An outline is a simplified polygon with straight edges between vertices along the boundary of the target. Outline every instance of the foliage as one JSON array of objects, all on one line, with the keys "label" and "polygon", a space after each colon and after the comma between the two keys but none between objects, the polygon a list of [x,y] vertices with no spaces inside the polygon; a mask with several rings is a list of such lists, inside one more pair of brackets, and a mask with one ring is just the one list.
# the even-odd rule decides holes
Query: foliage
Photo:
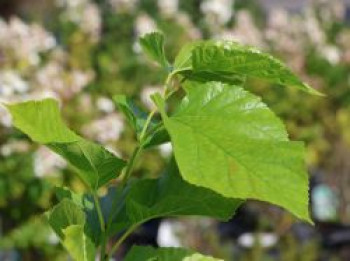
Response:
[{"label": "foliage", "polygon": [[[96,249],[100,249],[100,260],[108,260],[133,230],[146,221],[157,217],[191,215],[197,215],[228,219],[245,199],[255,199],[272,203],[283,207],[301,219],[311,222],[308,211],[308,184],[305,170],[303,145],[289,140],[282,123],[259,98],[243,89],[244,81],[237,82],[225,81],[222,76],[243,78],[252,76],[290,85],[311,93],[317,93],[293,75],[279,60],[257,50],[230,42],[199,41],[181,51],[173,66],[169,66],[165,57],[163,36],[159,33],[150,33],[141,38],[141,48],[166,71],[172,68],[165,81],[163,92],[152,95],[155,105],[144,121],[131,109],[125,99],[115,98],[137,133],[138,141],[130,158],[125,161],[112,154],[101,146],[86,140],[69,130],[60,118],[58,103],[52,99],[5,104],[13,118],[13,124],[33,140],[46,146],[66,159],[74,168],[86,187],[85,194],[80,196],[68,190],[59,190],[59,203],[47,213],[49,223],[73,258],[77,260],[95,260]],[[174,151],[174,158],[167,171],[156,180],[134,179],[133,172],[135,164],[154,136],[159,134],[159,129],[168,132]],[[150,254],[136,247],[129,255],[145,255],[150,257],[169,255],[169,260],[212,260],[197,254],[176,250],[173,257],[172,250],[160,250]],[[173,112],[167,110],[167,99],[185,90],[185,96]],[[119,231],[123,233],[111,249],[107,249],[109,238]],[[114,188],[104,197],[99,197],[99,188],[107,185]],[[153,119],[158,110],[162,119],[155,124]],[[119,182],[114,185],[110,181],[118,177]],[[200,75],[200,80],[193,79],[192,75]]]}]

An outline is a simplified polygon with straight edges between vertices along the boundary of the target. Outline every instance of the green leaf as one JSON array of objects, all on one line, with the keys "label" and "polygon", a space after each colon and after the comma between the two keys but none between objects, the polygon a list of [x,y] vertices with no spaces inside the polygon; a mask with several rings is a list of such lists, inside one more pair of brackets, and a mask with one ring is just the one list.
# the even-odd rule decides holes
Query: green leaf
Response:
[{"label": "green leaf", "polygon": [[194,49],[204,44],[206,41],[195,41],[184,46],[180,51],[175,59],[174,64],[174,69],[173,74],[180,73],[185,79],[204,82],[209,81],[219,81],[239,85],[243,84],[245,80],[245,76],[230,72],[217,72],[212,70],[210,71],[194,71],[192,64],[192,54]]},{"label": "green leaf", "polygon": [[139,40],[141,46],[143,50],[151,59],[155,61],[164,68],[167,69],[169,68],[169,64],[166,58],[164,48],[164,35],[161,33],[157,32],[153,32],[148,34],[147,34],[141,38]]},{"label": "green leaf", "polygon": [[85,214],[81,208],[71,201],[67,199],[64,199],[59,203],[51,210],[46,214],[50,225],[52,228],[60,238],[64,238],[63,230],[68,227],[72,225],[85,225]]},{"label": "green leaf", "polygon": [[278,84],[293,86],[309,93],[319,95],[323,95],[315,90],[295,76],[288,67],[278,60],[270,55],[253,48],[241,45],[237,43],[228,41],[207,41],[195,47],[192,52],[192,68],[193,72],[215,72],[219,74],[222,73],[232,73],[265,79]]},{"label": "green leaf", "polygon": [[85,193],[83,194],[79,194],[72,191],[67,188],[57,187],[55,189],[56,197],[59,201],[68,200],[72,202],[81,209],[84,213],[86,218],[85,222],[89,228],[89,231],[97,246],[100,242],[96,239],[101,239],[101,233],[102,233],[98,216],[93,197],[93,195]]},{"label": "green leaf", "polygon": [[132,100],[124,95],[117,95],[113,97],[113,98],[119,109],[125,116],[132,128],[134,129],[138,136],[140,135],[147,118],[147,113],[137,106],[136,105]]},{"label": "green leaf", "polygon": [[49,223],[52,228],[60,238],[63,244],[70,253],[73,258],[78,261],[85,260],[95,260],[96,246],[95,246],[98,241],[98,239],[92,237],[90,228],[86,221],[86,217],[84,211],[77,205],[72,201],[66,198],[64,198],[61,202],[56,205],[53,209],[46,213],[47,218]]},{"label": "green leaf", "polygon": [[145,222],[158,217],[191,215],[206,216],[216,218],[223,220],[227,220],[232,217],[235,211],[242,202],[241,200],[225,198],[219,194],[208,189],[189,184],[183,180],[179,174],[173,159],[166,172],[158,179],[147,179],[136,181],[132,183],[125,194],[123,206],[115,216],[115,220],[113,232],[117,232],[120,228],[124,226],[128,227]]},{"label": "green leaf", "polygon": [[174,62],[174,71],[177,72],[192,70],[192,53],[194,48],[204,43],[204,41],[193,41],[195,42],[188,43],[182,47],[178,54],[177,55]]},{"label": "green leaf", "polygon": [[[118,95],[113,98],[118,107],[123,113],[130,124],[136,133],[139,140],[143,128],[146,122],[148,116],[147,113],[140,108],[129,98],[123,95]],[[148,148],[156,146],[170,141],[169,136],[162,123],[156,120],[152,120],[149,125],[149,129],[151,132],[147,140],[143,141],[143,144],[141,144],[144,148]]]},{"label": "green leaf", "polygon": [[187,95],[184,99],[177,113],[171,117],[167,116],[164,110],[164,100],[159,96],[154,96],[155,101],[161,112],[165,126],[169,133],[173,146],[175,157],[180,169],[180,173],[187,182],[208,188],[227,197],[246,199],[250,198],[270,202],[288,209],[299,218],[310,221],[308,210],[308,179],[304,164],[304,148],[302,143],[289,141],[283,124],[259,98],[239,87],[216,82],[209,82],[205,84],[193,83],[186,85]]},{"label": "green leaf", "polygon": [[67,160],[77,171],[80,177],[86,184],[90,188],[95,190],[102,186],[112,179],[117,177],[120,172],[125,165],[124,161],[116,157],[101,146],[88,141],[79,136],[65,126],[60,116],[58,102],[53,99],[45,99],[40,101],[32,101],[7,105],[7,107],[13,118],[15,126],[30,137],[34,141],[47,146]]},{"label": "green leaf", "polygon": [[163,124],[158,124],[154,129],[151,135],[148,136],[148,140],[147,138],[143,143],[143,148],[149,148],[160,145],[166,143],[170,141],[170,138],[168,133]]},{"label": "green leaf", "polygon": [[198,253],[193,252],[193,251],[181,248],[159,248],[157,249],[152,247],[146,246],[133,246],[127,255],[124,261],[135,261],[139,260],[148,261],[202,261],[222,261],[224,260],[202,255]]},{"label": "green leaf", "polygon": [[68,251],[74,260],[79,261],[94,261],[96,256],[96,248],[90,238],[85,235],[84,231],[84,227],[81,225],[71,225],[63,230],[64,238],[62,243]]}]

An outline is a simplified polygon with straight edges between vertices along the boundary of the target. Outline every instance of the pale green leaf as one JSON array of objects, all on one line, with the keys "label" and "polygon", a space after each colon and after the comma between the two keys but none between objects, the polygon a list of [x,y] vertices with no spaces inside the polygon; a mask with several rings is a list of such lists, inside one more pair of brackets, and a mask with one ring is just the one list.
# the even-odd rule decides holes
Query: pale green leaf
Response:
[{"label": "pale green leaf", "polygon": [[84,232],[84,227],[81,225],[73,225],[66,227],[63,231],[64,238],[61,242],[68,251],[73,259],[77,261],[94,261],[96,254],[96,248],[94,244],[91,240]]},{"label": "pale green leaf", "polygon": [[121,227],[120,222],[125,226],[130,226],[142,223],[154,218],[160,217],[179,216],[192,216],[194,215],[211,217],[223,220],[227,220],[232,217],[235,211],[242,201],[240,200],[226,198],[215,192],[208,189],[189,184],[182,179],[178,172],[175,162],[172,161],[167,170],[160,179],[148,179],[136,181],[132,183],[125,194],[123,206],[115,216],[114,233]]},{"label": "pale green leaf", "polygon": [[[96,246],[99,242],[99,238],[94,238],[91,232],[90,224],[86,222],[87,220],[85,213],[82,208],[66,197],[64,197],[55,207],[46,213],[46,216],[51,227],[59,237],[62,243],[67,249],[73,258],[78,261],[83,260],[94,260],[95,256]],[[80,201],[77,196],[74,200]]]},{"label": "pale green leaf", "polygon": [[84,225],[86,220],[85,214],[82,209],[70,200],[64,199],[59,203],[52,209],[46,213],[47,218],[49,223],[52,228],[60,238],[64,238],[63,230],[67,227],[74,225]]},{"label": "pale green leaf", "polygon": [[144,52],[153,60],[159,63],[163,68],[167,69],[169,68],[169,64],[166,58],[164,48],[164,35],[161,33],[157,32],[153,32],[147,34],[139,39],[140,44]]},{"label": "pale green leaf", "polygon": [[155,248],[147,246],[133,246],[127,255],[124,261],[137,261],[141,260],[144,261],[224,261],[221,259],[219,259],[197,253],[194,252],[194,251],[181,248],[169,248],[171,247],[163,248]]},{"label": "pale green leaf", "polygon": [[84,212],[85,216],[85,222],[89,228],[89,232],[92,238],[97,239],[94,240],[97,246],[100,242],[96,240],[101,238],[101,233],[102,233],[100,224],[98,216],[93,197],[93,195],[85,193],[83,194],[76,193],[68,189],[69,188],[56,187],[55,190],[56,197],[59,201],[68,200],[72,202],[77,206]]},{"label": "pale green leaf", "polygon": [[13,118],[14,126],[26,134],[34,141],[47,146],[67,160],[77,171],[81,179],[92,189],[96,189],[102,186],[112,179],[117,177],[122,169],[125,165],[124,161],[118,158],[101,146],[86,140],[76,134],[67,128],[60,116],[59,107],[57,101],[53,99],[46,99],[39,101],[32,101],[6,105]]},{"label": "pale green leaf", "polygon": [[216,82],[208,82],[207,84],[191,83],[186,88],[188,94],[184,99],[179,109],[175,115],[168,117],[164,110],[164,101],[158,96],[153,97],[161,111],[165,126],[170,135],[174,150],[175,157],[180,169],[180,173],[187,182],[208,188],[226,197],[245,199],[250,198],[274,203],[287,209],[300,218],[309,221],[308,204],[308,179],[304,162],[304,147],[302,143],[289,141],[283,124],[259,98],[251,94],[240,87]]}]

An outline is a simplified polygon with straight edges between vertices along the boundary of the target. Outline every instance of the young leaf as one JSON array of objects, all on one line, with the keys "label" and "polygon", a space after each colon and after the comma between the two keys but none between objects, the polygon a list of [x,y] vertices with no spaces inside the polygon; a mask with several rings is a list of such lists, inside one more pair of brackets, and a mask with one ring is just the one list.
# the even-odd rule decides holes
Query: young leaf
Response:
[{"label": "young leaf", "polygon": [[81,225],[71,225],[63,230],[64,238],[62,242],[64,246],[68,251],[73,259],[77,261],[94,261],[96,254],[96,248],[90,238],[85,235],[84,231],[84,227]]},{"label": "young leaf", "polygon": [[127,255],[124,261],[134,261],[136,260],[151,261],[159,260],[164,261],[223,261],[222,259],[218,259],[211,257],[202,255],[198,253],[193,252],[193,251],[181,248],[159,248],[157,249],[152,247],[146,246],[133,246]]},{"label": "young leaf", "polygon": [[270,55],[262,52],[254,48],[244,46],[234,42],[226,41],[209,41],[195,47],[192,52],[192,68],[193,72],[203,72],[232,73],[266,79],[274,83],[285,85],[293,86],[309,93],[319,95],[323,95],[309,86],[292,73],[290,69],[278,60],[274,58]]},{"label": "young leaf", "polygon": [[93,197],[91,194],[79,194],[72,191],[67,188],[57,187],[56,186],[55,191],[56,197],[59,201],[68,200],[73,203],[81,209],[84,213],[86,218],[85,222],[89,228],[89,231],[97,247],[100,244],[99,240],[101,237],[101,232],[102,234],[100,223],[95,205]]},{"label": "young leaf", "polygon": [[[146,122],[148,114],[140,108],[130,99],[123,95],[118,95],[113,98],[118,107],[123,113],[130,124],[136,133],[139,140],[143,128]],[[162,144],[170,141],[169,136],[163,125],[159,122],[151,121],[148,128],[152,130],[152,134],[141,144],[144,148],[148,148]]]},{"label": "young leaf", "polygon": [[7,105],[7,107],[13,118],[15,126],[30,137],[34,141],[47,146],[67,160],[77,171],[80,177],[91,189],[95,190],[102,186],[112,179],[117,177],[120,172],[125,165],[124,161],[116,157],[101,146],[88,141],[79,136],[66,127],[61,118],[57,101],[53,99],[46,99],[39,101],[32,101]]},{"label": "young leaf", "polygon": [[135,103],[129,98],[128,98],[124,95],[117,95],[113,97],[113,98],[119,109],[125,116],[129,124],[130,124],[137,134],[139,136],[142,130],[147,118],[147,113],[142,110],[141,108],[137,107]]},{"label": "young leaf", "polygon": [[204,43],[204,41],[194,41],[183,46],[177,55],[174,62],[174,71],[177,72],[187,71],[192,70],[192,53],[194,48]]},{"label": "young leaf", "polygon": [[126,194],[124,201],[124,207],[116,214],[113,232],[117,232],[118,228],[123,227],[119,224],[122,223],[128,227],[136,224],[140,224],[154,218],[160,217],[173,216],[195,215],[212,217],[224,220],[231,218],[235,211],[243,201],[239,200],[226,198],[217,193],[205,188],[195,186],[184,181],[179,174],[175,163],[173,159],[165,173],[160,179],[150,179],[140,180],[132,183]]},{"label": "young leaf", "polygon": [[66,198],[59,203],[50,211],[46,214],[50,225],[52,228],[60,238],[63,244],[70,253],[74,260],[81,261],[88,261],[95,260],[96,247],[91,235],[89,226],[86,223],[86,217],[84,211],[72,201]]},{"label": "young leaf", "polygon": [[85,225],[85,215],[82,209],[81,209],[75,204],[71,200],[65,199],[58,203],[51,211],[47,212],[47,216],[49,223],[52,228],[60,238],[64,238],[63,230],[67,227],[74,225]]},{"label": "young leaf", "polygon": [[141,46],[143,50],[151,59],[155,61],[164,68],[167,69],[169,68],[169,63],[166,58],[164,48],[164,35],[161,33],[157,32],[153,32],[145,35],[139,40]]},{"label": "young leaf", "polygon": [[186,90],[188,94],[184,99],[177,113],[171,117],[167,116],[164,110],[164,101],[157,95],[154,99],[161,112],[165,126],[170,135],[174,150],[175,157],[182,175],[187,182],[208,188],[226,197],[245,199],[249,198],[271,202],[289,210],[299,218],[310,221],[308,210],[308,180],[304,164],[304,149],[302,143],[289,141],[283,124],[261,100],[240,87],[216,82],[209,82],[205,84],[193,83],[187,85]]},{"label": "young leaf", "polygon": [[180,73],[184,77],[189,80],[205,82],[208,81],[219,81],[227,83],[239,85],[243,84],[246,76],[230,72],[217,72],[212,70],[208,71],[194,71],[192,64],[192,54],[194,49],[204,44],[206,41],[197,41],[188,44],[183,47],[175,59],[174,64],[174,70],[173,74]]}]

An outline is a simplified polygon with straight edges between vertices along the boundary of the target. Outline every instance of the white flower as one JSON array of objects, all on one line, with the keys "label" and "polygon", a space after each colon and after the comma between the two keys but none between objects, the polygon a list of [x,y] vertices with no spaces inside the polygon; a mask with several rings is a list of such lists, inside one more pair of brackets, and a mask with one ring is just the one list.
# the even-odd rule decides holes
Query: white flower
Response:
[{"label": "white flower", "polygon": [[4,70],[6,71],[0,71],[0,97],[10,97],[13,95],[18,94],[22,94],[28,91],[29,90],[29,86],[26,81],[23,80],[16,72],[8,70]]},{"label": "white flower", "polygon": [[160,12],[167,16],[171,16],[176,14],[178,10],[178,0],[158,0],[158,7],[160,10]]},{"label": "white flower", "polygon": [[98,6],[89,0],[60,0],[57,4],[64,9],[62,15],[63,19],[74,23],[79,26],[81,30],[90,36],[92,42],[97,42],[99,39],[101,28],[101,15]]},{"label": "white flower", "polygon": [[106,113],[110,113],[114,111],[114,105],[113,101],[107,98],[103,97],[99,97],[97,101],[97,108],[101,111]]},{"label": "white flower", "polygon": [[151,98],[151,94],[152,95],[158,92],[161,93],[163,89],[161,86],[145,86],[142,90],[140,96],[141,101],[146,105],[146,107],[150,109],[151,110],[155,108],[155,106]]},{"label": "white flower", "polygon": [[338,63],[340,59],[340,50],[335,46],[327,45],[323,47],[322,47],[320,51],[321,55],[326,59],[328,60],[328,62],[334,65]]},{"label": "white flower", "polygon": [[236,16],[236,27],[232,30],[226,30],[217,36],[214,37],[218,39],[233,40],[245,44],[257,46],[262,47],[264,46],[263,41],[262,35],[259,30],[255,25],[253,19],[248,11],[243,10],[238,12]]},{"label": "white flower", "polygon": [[115,113],[111,113],[102,118],[96,120],[83,127],[82,132],[88,137],[95,140],[103,144],[107,144],[114,141],[118,140],[124,128],[124,123],[122,118],[119,114]]},{"label": "white flower", "polygon": [[14,153],[23,153],[28,151],[30,147],[29,143],[25,141],[17,140],[13,141],[10,141],[5,144],[2,147],[1,145],[0,151],[1,155],[6,156],[4,157],[12,155]]},{"label": "white flower", "polygon": [[146,14],[142,14],[138,16],[135,23],[135,27],[136,37],[138,38],[148,33],[153,32],[157,30],[157,28],[156,24],[152,18]]},{"label": "white flower", "polygon": [[25,23],[16,17],[12,17],[7,24],[1,20],[0,25],[0,48],[6,49],[5,55],[12,54],[11,59],[15,58],[15,59],[28,61],[32,65],[38,65],[40,61],[39,53],[52,49],[56,45],[56,41],[52,34],[48,33],[45,29],[40,26],[36,24],[29,25]]},{"label": "white flower", "polygon": [[233,14],[233,0],[207,0],[202,2],[200,7],[202,12],[203,12],[209,21],[210,22],[215,23],[217,22],[222,25],[226,24],[231,18]]},{"label": "white flower", "polygon": [[306,14],[305,15],[304,27],[306,35],[309,39],[314,45],[319,46],[324,44],[326,40],[326,36],[324,31],[323,31],[321,26],[315,15],[312,10],[307,10]]},{"label": "white flower", "polygon": [[90,3],[84,8],[81,19],[79,25],[81,25],[82,30],[91,36],[91,38],[92,42],[96,42],[99,40],[102,23],[100,12],[97,5],[95,4]]},{"label": "white flower", "polygon": [[59,170],[65,168],[67,164],[66,164],[65,160],[58,155],[43,146],[42,146],[35,152],[34,161],[34,165],[35,175],[38,177],[43,177],[46,175],[50,175],[54,174]]},{"label": "white flower", "polygon": [[168,142],[163,144],[158,147],[161,155],[165,158],[169,157],[172,153],[173,149],[172,151],[172,146],[170,142]]},{"label": "white flower", "polygon": [[12,119],[10,114],[4,107],[0,106],[0,124],[6,127],[11,127],[12,123]]}]

